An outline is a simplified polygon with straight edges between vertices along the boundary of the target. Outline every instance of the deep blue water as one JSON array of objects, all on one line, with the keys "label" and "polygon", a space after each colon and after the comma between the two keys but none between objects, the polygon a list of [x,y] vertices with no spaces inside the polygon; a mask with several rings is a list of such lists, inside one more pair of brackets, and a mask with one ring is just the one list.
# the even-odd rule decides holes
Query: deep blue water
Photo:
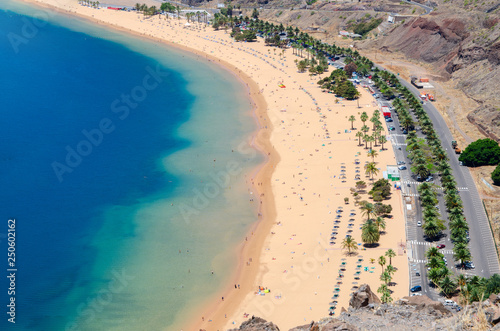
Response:
[{"label": "deep blue water", "polygon": [[[231,74],[193,55],[95,26],[78,19],[8,0],[3,0],[0,7],[0,330],[180,330],[192,321],[195,313],[225,285],[237,261],[236,247],[256,218],[257,205],[250,202],[247,173],[263,160],[249,145],[255,125],[245,90]],[[7,322],[8,287],[7,277],[7,221],[16,218],[16,325]],[[49,17],[50,23],[33,20],[32,15]]]},{"label": "deep blue water", "polygon": [[[106,206],[127,206],[146,196],[152,195],[161,190],[165,198],[178,184],[172,176],[159,169],[158,160],[164,155],[187,146],[188,142],[175,137],[173,133],[180,123],[189,119],[189,108],[195,97],[185,90],[186,81],[174,71],[161,67],[160,85],[152,77],[147,83],[149,88],[156,86],[143,97],[143,78],[150,74],[145,68],[156,70],[158,63],[152,59],[127,49],[122,45],[52,25],[46,25],[16,53],[6,37],[11,32],[21,31],[24,23],[21,15],[0,10],[0,96],[0,170],[1,232],[6,234],[7,218],[16,218],[17,250],[17,312],[18,327],[33,329],[57,329],[66,322],[65,307],[58,306],[53,300],[67,294],[79,274],[90,274],[95,253],[85,236],[99,229],[100,215]],[[2,272],[6,263],[6,238],[2,238],[0,251]],[[127,107],[125,102],[113,103],[124,95],[129,95],[134,88],[135,97]],[[0,285],[2,307],[7,303],[5,275]],[[83,156],[70,158],[69,168],[67,162],[68,148],[77,151],[79,146]],[[122,232],[132,234],[134,229],[125,225],[131,223],[124,214]],[[83,134],[83,130],[94,131],[94,144]],[[0,315],[0,330],[6,325],[4,307]],[[102,120],[106,133],[97,133]],[[53,162],[58,163],[60,178],[54,170]]]}]

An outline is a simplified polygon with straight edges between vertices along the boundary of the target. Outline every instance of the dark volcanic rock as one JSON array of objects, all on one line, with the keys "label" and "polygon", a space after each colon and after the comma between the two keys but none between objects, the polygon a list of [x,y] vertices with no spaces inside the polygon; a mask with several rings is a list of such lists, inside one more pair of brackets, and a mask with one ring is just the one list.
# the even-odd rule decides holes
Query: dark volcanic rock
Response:
[{"label": "dark volcanic rock", "polygon": [[358,328],[348,323],[334,319],[332,319],[326,322],[322,321],[318,322],[313,322],[309,324],[293,328],[288,331],[358,331]]},{"label": "dark volcanic rock", "polygon": [[252,316],[252,318],[246,321],[241,324],[240,328],[236,329],[228,330],[231,331],[236,331],[240,330],[251,331],[279,331],[279,328],[271,322],[267,322],[267,321],[263,319],[258,317]]},{"label": "dark volcanic rock", "polygon": [[356,292],[351,293],[351,298],[349,302],[349,306],[356,309],[359,308],[366,307],[370,304],[376,303],[380,303],[381,302],[379,298],[372,292],[368,284],[362,284]]}]

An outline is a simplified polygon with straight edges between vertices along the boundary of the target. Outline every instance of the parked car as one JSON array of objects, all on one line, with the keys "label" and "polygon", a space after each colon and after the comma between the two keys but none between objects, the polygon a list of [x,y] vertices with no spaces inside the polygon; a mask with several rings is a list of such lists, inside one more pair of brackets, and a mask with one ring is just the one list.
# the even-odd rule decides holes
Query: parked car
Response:
[{"label": "parked car", "polygon": [[407,167],[403,165],[404,166],[399,166],[398,169],[401,170],[406,170],[407,168]]},{"label": "parked car", "polygon": [[430,176],[424,181],[429,182],[430,182],[434,180],[435,179],[431,176]]},{"label": "parked car", "polygon": [[438,249],[442,249],[446,247],[444,244],[441,244],[437,245],[437,247]]},{"label": "parked car", "polygon": [[467,262],[465,263],[466,267],[466,268],[473,269],[475,269],[475,264],[474,266],[473,262]]},{"label": "parked car", "polygon": [[411,296],[422,296],[422,294],[420,293],[412,293]]},{"label": "parked car", "polygon": [[449,299],[445,300],[444,305],[447,306],[454,306],[457,304],[452,300],[447,300]]},{"label": "parked car", "polygon": [[405,161],[398,161],[397,164],[400,165],[404,165],[405,163]]},{"label": "parked car", "polygon": [[388,127],[389,131],[394,131],[395,129],[395,127],[391,126]]},{"label": "parked car", "polygon": [[409,290],[412,292],[417,292],[422,291],[422,287],[419,285],[413,287]]},{"label": "parked car", "polygon": [[422,226],[422,222],[420,221],[418,221],[417,224],[417,226],[421,227]]},{"label": "parked car", "polygon": [[417,271],[416,274],[416,276],[420,276],[420,272]]},{"label": "parked car", "polygon": [[393,119],[389,117],[390,118],[386,118],[385,121],[388,122],[393,122]]}]

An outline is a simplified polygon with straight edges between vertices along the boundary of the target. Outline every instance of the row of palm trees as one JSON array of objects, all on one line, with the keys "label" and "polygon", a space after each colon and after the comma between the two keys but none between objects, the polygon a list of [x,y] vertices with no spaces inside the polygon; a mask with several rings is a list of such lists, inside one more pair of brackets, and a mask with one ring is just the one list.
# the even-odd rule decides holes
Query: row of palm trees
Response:
[{"label": "row of palm trees", "polygon": [[427,265],[430,269],[428,273],[428,277],[431,282],[436,286],[440,288],[443,293],[447,296],[449,296],[456,291],[456,285],[452,279],[452,273],[450,269],[446,267],[446,263],[444,259],[444,255],[441,253],[437,247],[432,247],[427,250],[426,255],[428,261]]},{"label": "row of palm trees", "polygon": [[79,4],[89,6],[93,8],[98,8],[100,4],[100,2],[98,1],[83,0],[79,0]]},{"label": "row of palm trees", "polygon": [[[469,226],[463,214],[463,205],[457,190],[457,184],[453,177],[451,167],[448,162],[446,152],[443,148],[431,121],[418,99],[404,87],[400,85],[399,90],[404,95],[406,100],[418,119],[419,125],[426,138],[426,144],[421,140],[417,139],[415,132],[409,132],[407,140],[407,149],[409,150],[415,164],[412,170],[423,178],[430,174],[435,166],[440,173],[442,186],[445,194],[445,203],[448,214],[451,240],[454,242],[454,257],[455,261],[459,261],[462,266],[472,258],[468,245],[468,234]],[[437,231],[437,228],[444,228],[444,222],[434,217],[437,213],[431,207],[427,207],[427,214],[431,222],[428,228],[431,239]],[[429,204],[432,199],[427,195],[421,197],[422,205]],[[422,184],[421,189],[427,187]]]},{"label": "row of palm trees", "polygon": [[315,54],[311,51],[306,52],[312,55],[311,59],[295,60],[299,72],[304,72],[309,66],[309,71],[312,75],[319,74],[323,73],[328,70],[328,61],[324,56]]},{"label": "row of palm trees", "polygon": [[440,218],[440,213],[436,206],[438,202],[437,198],[437,194],[433,186],[435,185],[424,182],[418,188],[421,203],[422,207],[423,223],[422,227],[426,236],[431,239],[436,238],[442,235],[442,231],[446,229],[446,226],[444,225],[445,221]]},{"label": "row of palm trees", "polygon": [[366,201],[359,202],[361,213],[368,218],[366,220],[363,224],[361,230],[362,230],[361,237],[363,243],[370,245],[377,243],[380,239],[381,232],[386,229],[386,223],[385,219],[381,216],[376,216],[376,209],[374,204]]},{"label": "row of palm trees", "polygon": [[190,21],[193,22],[194,22],[195,17],[198,23],[199,23],[202,21],[207,23],[208,13],[204,11],[202,12],[196,11],[198,12],[190,12],[186,13],[186,17],[189,23]]},{"label": "row of palm trees", "polygon": [[[439,172],[445,195],[445,204],[448,215],[451,239],[454,244],[454,260],[464,266],[465,262],[472,259],[468,244],[468,234],[469,226],[463,214],[463,204],[456,188],[456,184],[447,157],[431,121],[418,99],[405,87],[394,81],[396,78],[393,74],[381,72],[380,76],[392,83],[397,90],[404,97],[406,105],[399,98],[393,102],[400,117],[411,117],[406,109],[411,109],[418,119],[419,126],[426,137],[425,141],[417,138],[414,131],[409,133],[407,139],[407,149],[414,164],[412,170],[423,178],[427,177],[436,166]],[[432,184],[424,183],[419,186],[420,200],[423,208],[424,232],[429,238],[434,238],[439,236],[445,228],[444,221],[439,218],[439,212],[436,207],[437,197]],[[456,285],[451,277],[451,272],[446,266],[443,255],[439,252],[437,248],[433,247],[428,252],[429,279],[447,295],[456,292]],[[466,287],[466,283],[462,281],[462,287]]]},{"label": "row of palm trees", "polygon": [[444,260],[444,256],[436,247],[432,247],[427,250],[426,255],[428,262],[427,266],[431,268],[428,274],[429,279],[448,297],[455,295],[459,290],[462,303],[469,303],[477,301],[481,301],[487,298],[492,294],[500,293],[500,275],[496,274],[492,275],[489,279],[482,277],[474,276],[468,279],[463,273],[453,277],[451,270],[447,268]]},{"label": "row of palm trees", "polygon": [[158,13],[158,9],[156,6],[152,6],[150,7],[145,4],[142,4],[136,3],[135,8],[137,12],[143,12],[141,13],[145,16],[152,16],[157,14]]},{"label": "row of palm trees", "polygon": [[[365,149],[374,149],[371,147],[377,146],[379,142],[384,150],[384,145],[387,141],[386,136],[381,132],[384,130],[379,118],[380,118],[380,114],[379,110],[375,110],[370,120],[373,125],[373,131],[371,135],[368,134],[370,128],[365,124],[368,119],[368,116],[366,112],[363,112],[360,116],[360,120],[364,123],[360,130],[355,135],[358,139],[358,145],[361,146],[361,138],[365,144]],[[354,123],[356,119],[354,115],[351,115],[348,120],[351,122],[351,129],[354,130]],[[368,147],[368,143],[370,143],[370,147]]]},{"label": "row of palm trees", "polygon": [[[396,253],[392,249],[386,250],[385,256],[380,256],[378,260],[378,264],[382,267],[382,271],[380,279],[383,283],[376,291],[381,294],[381,298],[382,303],[389,303],[393,301],[391,295],[392,291],[388,288],[391,284],[392,278],[394,274],[397,270],[392,264],[392,257],[396,257]],[[389,259],[389,264],[384,271],[384,266],[386,263],[386,257],[390,258]]]},{"label": "row of palm trees", "polygon": [[273,37],[280,34],[285,33],[295,55],[302,56],[304,50],[309,50],[317,56],[321,55],[327,58],[332,58],[336,56],[345,56],[350,58],[355,61],[358,67],[364,65],[371,69],[373,62],[367,58],[360,55],[358,51],[348,47],[344,48],[331,44],[325,43],[316,39],[308,34],[301,31],[296,27],[290,26],[286,27],[282,24],[276,24],[256,18],[251,19],[248,17],[231,17],[218,14],[219,26],[227,26],[232,27],[244,23],[250,29],[259,34],[262,34],[265,38]]}]

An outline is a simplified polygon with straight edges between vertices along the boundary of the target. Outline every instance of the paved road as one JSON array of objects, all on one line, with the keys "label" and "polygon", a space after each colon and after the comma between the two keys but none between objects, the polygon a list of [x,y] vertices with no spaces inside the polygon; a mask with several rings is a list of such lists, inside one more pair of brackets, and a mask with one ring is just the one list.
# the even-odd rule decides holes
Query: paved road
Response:
[{"label": "paved road", "polygon": [[[469,224],[470,230],[470,248],[474,263],[476,267],[475,271],[478,276],[489,277],[495,273],[500,273],[500,268],[494,242],[487,217],[481,200],[471,174],[468,168],[459,165],[458,157],[455,153],[451,146],[451,141],[454,139],[444,120],[432,103],[427,102],[423,106],[432,121],[435,129],[441,141],[443,146],[447,151],[450,165],[458,187],[464,187],[468,190],[460,190],[460,195],[462,199],[464,207],[464,214]],[[400,80],[402,84],[408,88],[416,95],[420,92],[407,81]],[[442,212],[446,209],[441,208]]]},{"label": "paved road", "polygon": [[404,0],[404,1],[413,5],[419,6],[419,7],[423,8],[426,12],[423,14],[421,15],[426,15],[433,11],[433,7],[431,7],[412,1],[408,0]]},{"label": "paved road", "polygon": [[[427,277],[425,252],[429,247],[439,244],[445,244],[446,248],[442,250],[448,263],[448,267],[457,272],[472,276],[473,275],[488,277],[495,273],[500,273],[500,269],[493,239],[482,203],[468,168],[459,165],[458,156],[451,147],[452,135],[441,116],[431,103],[425,103],[423,106],[432,121],[444,147],[447,151],[451,166],[464,207],[464,213],[470,227],[470,248],[476,268],[472,270],[457,269],[453,257],[453,245],[450,240],[449,229],[444,232],[444,236],[437,241],[431,242],[424,239],[422,227],[417,226],[417,222],[423,220],[418,196],[417,187],[420,183],[416,181],[409,170],[401,171],[402,190],[405,198],[411,199],[416,210],[408,213],[407,224],[407,243],[409,255],[410,279],[410,287],[421,285],[423,289],[423,293],[436,300],[440,298],[437,291],[432,288]],[[405,136],[400,130],[397,117],[393,116],[394,122],[386,124],[396,127],[395,131],[390,131],[390,138],[398,161],[404,161],[410,167],[406,151]],[[439,208],[443,219],[447,220],[447,215],[443,197],[444,192],[438,189]],[[419,91],[409,83],[401,80],[402,84],[408,88],[418,97]],[[439,178],[435,176],[436,185],[440,185]],[[386,101],[379,101],[384,105],[391,105]],[[416,135],[424,137],[418,130]]]}]

